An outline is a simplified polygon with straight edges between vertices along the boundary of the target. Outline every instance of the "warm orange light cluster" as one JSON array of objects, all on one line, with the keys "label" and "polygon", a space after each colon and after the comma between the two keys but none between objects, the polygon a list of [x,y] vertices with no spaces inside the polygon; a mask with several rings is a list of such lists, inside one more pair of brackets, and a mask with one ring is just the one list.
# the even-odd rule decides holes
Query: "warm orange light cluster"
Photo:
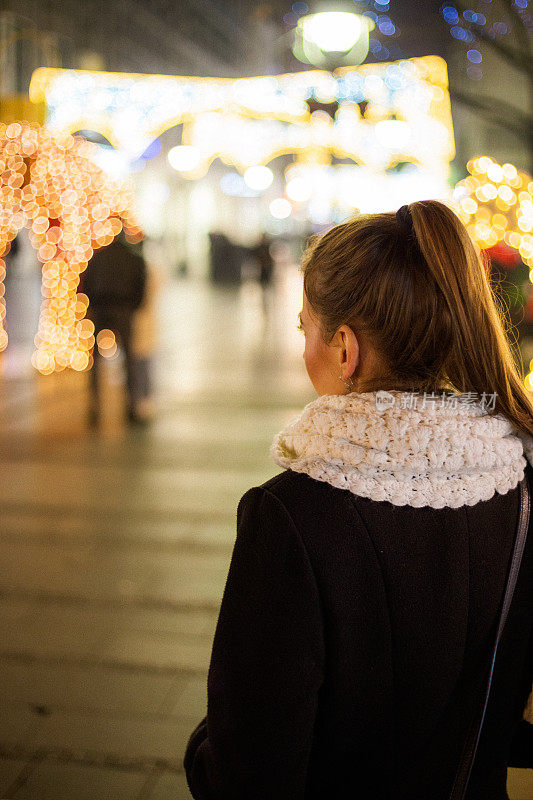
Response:
[{"label": "warm orange light cluster", "polygon": [[533,177],[527,173],[519,171],[510,163],[500,165],[491,158],[484,156],[469,161],[467,166],[470,176],[458,183],[454,192],[454,197],[458,203],[458,212],[474,241],[483,249],[492,247],[502,240],[518,251],[526,264],[533,270]]},{"label": "warm orange light cluster", "polygon": [[106,358],[111,358],[117,353],[117,345],[114,332],[109,329],[101,329],[96,338],[98,350],[101,355]]},{"label": "warm orange light cluster", "polygon": [[[22,226],[28,227],[32,243],[43,266],[42,290],[43,301],[32,363],[44,375],[70,367],[81,372],[91,366],[94,343],[94,325],[85,317],[89,299],[77,291],[81,273],[96,250],[109,244],[123,228],[129,241],[139,241],[143,235],[133,216],[133,197],[130,187],[112,181],[91,159],[96,146],[79,137],[50,133],[43,128],[25,123],[0,124],[0,254],[4,254]],[[7,336],[2,324],[6,305],[0,302],[0,351],[6,348]],[[0,259],[0,282],[5,274],[5,263]]]}]

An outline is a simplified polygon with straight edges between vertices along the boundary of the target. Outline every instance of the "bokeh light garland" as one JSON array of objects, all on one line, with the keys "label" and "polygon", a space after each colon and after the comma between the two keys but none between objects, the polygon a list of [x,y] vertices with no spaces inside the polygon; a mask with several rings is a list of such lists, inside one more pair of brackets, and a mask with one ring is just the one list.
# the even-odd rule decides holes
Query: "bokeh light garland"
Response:
[{"label": "bokeh light garland", "polygon": [[481,249],[488,249],[503,241],[508,245],[518,251],[524,262],[530,269],[530,279],[533,283],[533,177],[508,163],[501,165],[487,155],[469,160],[467,167],[470,175],[456,184],[453,196],[458,205],[459,215],[473,239]]},{"label": "bokeh light garland", "polygon": [[[470,175],[457,183],[453,194],[456,210],[472,238],[480,249],[490,251],[503,243],[517,251],[529,270],[529,281],[533,284],[533,177],[509,163],[501,165],[488,156],[481,156],[470,160],[467,165]],[[523,381],[527,391],[533,391],[533,359],[529,366],[530,370]],[[526,302],[526,316],[529,316],[529,310],[533,293],[530,285],[529,298]]]},{"label": "bokeh light garland", "polygon": [[[28,227],[31,241],[42,264],[42,288],[43,300],[32,363],[43,375],[69,368],[82,372],[91,366],[94,344],[94,325],[86,316],[88,297],[78,291],[80,275],[95,251],[109,244],[123,228],[128,239],[133,242],[142,239],[142,233],[133,216],[133,196],[130,186],[113,182],[93,161],[95,146],[83,139],[66,134],[53,134],[38,126],[15,122],[8,125],[0,123],[0,254],[0,282],[5,276],[5,255],[19,230]],[[0,290],[0,351],[6,349],[8,338],[3,323],[5,316],[3,284]]]},{"label": "bokeh light garland", "polygon": [[[30,99],[47,104],[47,126],[50,131],[68,133],[86,129],[101,134],[118,150],[136,159],[157,136],[177,125],[183,125],[180,143],[168,153],[172,164],[184,177],[195,180],[205,175],[216,157],[243,174],[249,166],[264,165],[284,153],[327,162],[334,156],[348,159],[376,170],[393,168],[400,161],[419,163],[428,171],[448,174],[449,162],[455,154],[446,62],[438,56],[428,56],[387,63],[371,63],[334,70],[308,70],[285,74],[233,79],[112,73],[40,68],[33,73],[30,85]],[[332,117],[321,105],[332,106]],[[386,122],[391,130],[383,134]]]}]

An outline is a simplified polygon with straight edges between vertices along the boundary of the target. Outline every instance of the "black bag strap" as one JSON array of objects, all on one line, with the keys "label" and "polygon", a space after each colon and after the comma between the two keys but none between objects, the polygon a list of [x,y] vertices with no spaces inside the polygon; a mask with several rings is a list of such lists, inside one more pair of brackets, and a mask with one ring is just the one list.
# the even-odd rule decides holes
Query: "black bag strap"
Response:
[{"label": "black bag strap", "polygon": [[517,530],[498,627],[492,655],[484,700],[481,710],[475,715],[470,727],[462,753],[460,762],[450,796],[450,800],[463,800],[466,792],[481,732],[489,697],[496,656],[501,635],[511,603],[519,571],[526,540],[529,522],[530,508],[530,499],[527,474],[520,483],[520,510]]}]

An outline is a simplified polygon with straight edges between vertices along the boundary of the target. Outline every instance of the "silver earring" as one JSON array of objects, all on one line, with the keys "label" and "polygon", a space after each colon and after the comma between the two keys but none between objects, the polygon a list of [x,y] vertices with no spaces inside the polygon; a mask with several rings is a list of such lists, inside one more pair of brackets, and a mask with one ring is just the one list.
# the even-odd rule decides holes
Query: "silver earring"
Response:
[{"label": "silver earring", "polygon": [[354,385],[352,380],[349,376],[347,380],[345,380],[341,377],[343,376],[339,376],[339,379],[343,381],[348,391],[349,391],[353,390]]}]

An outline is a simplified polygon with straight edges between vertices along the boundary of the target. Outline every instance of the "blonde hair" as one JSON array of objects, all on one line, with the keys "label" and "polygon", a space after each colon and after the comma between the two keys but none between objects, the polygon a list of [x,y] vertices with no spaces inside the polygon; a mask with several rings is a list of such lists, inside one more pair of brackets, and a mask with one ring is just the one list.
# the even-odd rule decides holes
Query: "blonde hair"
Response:
[{"label": "blonde hair", "polygon": [[334,227],[321,236],[311,238],[302,260],[304,290],[311,309],[318,319],[323,339],[328,345],[341,324],[348,324],[375,352],[381,367],[371,380],[356,380],[356,390],[360,392],[387,389],[466,393],[473,392],[480,398],[495,394],[494,413],[503,414],[520,431],[533,435],[533,406],[520,376],[521,364],[517,343],[514,353],[507,335],[512,327],[504,303],[499,300],[488,269],[461,221],[451,208],[437,200],[410,203],[409,208],[413,222],[413,232],[400,225],[394,212],[362,215]]}]

